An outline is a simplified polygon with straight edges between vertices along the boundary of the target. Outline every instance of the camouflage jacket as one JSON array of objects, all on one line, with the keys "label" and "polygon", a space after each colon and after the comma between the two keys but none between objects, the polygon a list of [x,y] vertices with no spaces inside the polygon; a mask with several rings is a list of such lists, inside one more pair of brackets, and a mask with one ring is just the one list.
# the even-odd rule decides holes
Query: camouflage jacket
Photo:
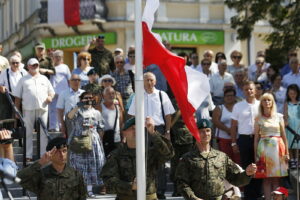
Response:
[{"label": "camouflage jacket", "polygon": [[[109,155],[108,159],[101,172],[101,176],[107,188],[110,193],[116,193],[119,200],[137,200],[136,192],[132,190],[132,183],[136,177],[136,149],[132,149],[128,148],[126,144],[122,144],[119,148],[114,151]],[[174,153],[171,143],[165,138],[159,134],[155,134],[150,138],[154,145],[148,148],[147,155],[147,170],[146,191],[147,195],[155,194],[156,190],[155,181],[158,169],[160,165],[173,157]]]},{"label": "camouflage jacket", "polygon": [[109,74],[115,70],[114,61],[112,53],[107,49],[105,47],[103,50],[99,50],[96,48],[92,48],[94,49],[90,49],[89,52],[90,53],[92,57],[91,66],[93,66],[100,77],[105,74]]},{"label": "camouflage jacket", "polygon": [[102,94],[102,90],[101,86],[95,83],[88,83],[88,84],[83,86],[82,89],[88,92],[90,92],[94,94],[100,94],[100,95]]},{"label": "camouflage jacket", "polygon": [[176,176],[175,174],[178,189],[186,200],[193,200],[197,198],[201,198],[205,200],[220,200],[224,192],[224,184],[223,182],[225,179],[232,184],[236,186],[241,186],[245,185],[249,183],[252,177],[247,176],[245,172],[241,170],[237,164],[236,164],[224,153],[211,148],[211,150],[206,156],[205,153],[200,153],[196,146],[193,149],[182,157],[176,171]]},{"label": "camouflage jacket", "polygon": [[[52,70],[54,71],[54,75],[56,73],[55,68],[52,63],[52,62],[51,58],[47,57],[44,57],[40,59],[38,58],[37,58],[39,61],[40,68]],[[50,76],[49,74],[48,74],[44,74],[49,80]]]},{"label": "camouflage jacket", "polygon": [[82,175],[74,169],[68,166],[66,166],[62,173],[58,173],[51,165],[44,167],[46,168],[41,168],[41,165],[37,162],[28,167],[18,172],[17,175],[21,180],[21,186],[30,191],[35,193],[39,199],[46,200],[85,200],[87,195],[86,188]]}]

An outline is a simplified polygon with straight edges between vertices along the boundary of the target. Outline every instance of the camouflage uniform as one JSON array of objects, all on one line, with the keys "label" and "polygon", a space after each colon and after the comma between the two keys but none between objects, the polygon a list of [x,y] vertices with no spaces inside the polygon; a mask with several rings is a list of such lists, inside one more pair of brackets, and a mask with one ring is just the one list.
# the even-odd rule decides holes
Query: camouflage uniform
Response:
[{"label": "camouflage uniform", "polygon": [[18,172],[17,176],[21,178],[21,186],[30,191],[35,193],[39,199],[44,200],[71,200],[69,199],[76,200],[85,200],[87,195],[86,194],[86,187],[82,176],[79,172],[72,168],[68,166],[66,166],[62,173],[58,173],[51,165],[41,169],[41,165],[37,162],[28,167]]},{"label": "camouflage uniform", "polygon": [[91,93],[96,95],[97,93],[97,95],[102,93],[102,89],[101,86],[95,83],[88,83],[88,84],[83,86],[82,89],[88,92],[92,92]]},{"label": "camouflage uniform", "polygon": [[[46,69],[53,70],[55,74],[55,67],[53,66],[51,58],[47,57],[44,57],[40,59],[39,58],[35,58],[39,61],[40,68]],[[44,74],[49,80],[50,76],[49,74],[48,74]]]},{"label": "camouflage uniform", "polygon": [[91,55],[92,59],[91,66],[93,66],[100,77],[103,75],[108,74],[109,74],[115,70],[114,61],[112,53],[108,49],[104,48],[102,49],[104,50],[99,50],[95,47],[96,48],[91,49],[88,51]]},{"label": "camouflage uniform", "polygon": [[179,164],[176,171],[176,180],[178,189],[186,200],[193,200],[199,198],[206,200],[221,200],[222,196],[224,192],[224,184],[223,182],[225,179],[232,184],[238,186],[242,186],[248,184],[250,181],[251,177],[247,176],[245,171],[242,172],[238,166],[224,153],[211,148],[211,152],[207,153],[204,152],[200,153],[197,147],[194,145],[193,150],[184,155]]},{"label": "camouflage uniform", "polygon": [[[108,159],[102,170],[101,175],[103,179],[108,191],[112,193],[117,193],[117,200],[137,200],[136,191],[132,191],[132,183],[136,177],[136,149],[129,149],[126,144],[122,144],[108,156]],[[146,188],[147,200],[156,200],[156,185],[155,181],[158,168],[165,162],[174,156],[174,152],[171,143],[165,138],[158,133],[154,134],[156,135],[150,136],[149,134],[150,139],[153,144],[147,151],[147,173]]]}]

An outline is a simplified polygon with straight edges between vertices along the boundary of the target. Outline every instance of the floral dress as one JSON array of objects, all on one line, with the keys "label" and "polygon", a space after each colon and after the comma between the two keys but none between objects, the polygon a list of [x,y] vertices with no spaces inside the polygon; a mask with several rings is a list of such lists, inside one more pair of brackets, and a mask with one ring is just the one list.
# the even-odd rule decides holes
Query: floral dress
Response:
[{"label": "floral dress", "polygon": [[287,176],[288,174],[287,170],[288,168],[288,164],[285,159],[286,148],[281,136],[280,131],[280,121],[283,120],[283,115],[278,113],[275,117],[269,118],[261,117],[258,122],[260,129],[260,137],[257,148],[256,156],[257,172],[255,175],[256,178],[280,177]]},{"label": "floral dress", "polygon": [[105,158],[102,141],[100,136],[98,132],[103,129],[104,125],[103,118],[100,112],[92,108],[87,109],[83,108],[80,108],[72,120],[72,126],[73,126],[71,134],[69,138],[69,142],[71,141],[73,136],[80,136],[86,129],[90,129],[92,136],[92,144],[93,146],[92,151],[85,153],[78,154],[71,151],[69,157],[70,165],[77,170],[81,172],[87,185],[99,185],[103,184],[102,180],[101,180],[99,175],[105,162]]}]

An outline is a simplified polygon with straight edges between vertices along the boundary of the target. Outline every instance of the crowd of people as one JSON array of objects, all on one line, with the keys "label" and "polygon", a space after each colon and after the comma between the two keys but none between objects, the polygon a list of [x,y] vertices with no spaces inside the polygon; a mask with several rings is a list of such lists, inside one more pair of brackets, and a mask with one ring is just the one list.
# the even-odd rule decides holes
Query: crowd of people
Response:
[{"label": "crowd of people", "polygon": [[[300,167],[296,153],[300,146],[294,135],[300,133],[300,78],[299,63],[296,50],[289,50],[287,64],[280,69],[266,62],[264,50],[257,52],[255,63],[249,66],[242,64],[243,53],[237,50],[232,51],[228,60],[223,52],[215,53],[211,50],[205,50],[201,58],[199,53],[186,54],[182,53],[178,55],[186,59],[186,65],[208,77],[210,84],[210,93],[196,111],[195,116],[199,130],[201,141],[195,141],[184,124],[174,96],[158,66],[154,65],[147,66],[144,71],[144,95],[145,119],[155,127],[148,126],[149,137],[147,137],[149,163],[156,166],[146,175],[151,180],[147,186],[147,199],[165,199],[167,184],[165,162],[171,158],[171,179],[174,183],[173,196],[183,195],[187,199],[209,199],[220,196],[224,190],[217,187],[225,186],[232,187],[238,197],[242,195],[238,186],[248,184],[243,188],[244,200],[259,199],[263,194],[266,200],[270,200],[272,192],[281,185],[282,178],[288,176],[288,170]],[[77,66],[67,66],[64,62],[63,50],[46,50],[44,43],[36,43],[34,56],[23,65],[22,55],[17,51],[13,52],[8,61],[2,55],[0,61],[0,120],[16,117],[4,93],[8,92],[14,100],[16,106],[22,113],[26,129],[26,158],[28,162],[33,161],[33,133],[38,116],[48,125],[49,132],[62,132],[69,150],[68,163],[82,175],[89,197],[94,197],[93,186],[100,185],[100,195],[111,190],[118,194],[120,199],[135,194],[125,192],[126,188],[119,185],[123,183],[113,178],[118,173],[125,173],[125,179],[133,178],[133,180],[122,180],[123,175],[118,175],[118,179],[132,183],[132,190],[136,189],[134,174],[135,164],[129,162],[133,155],[128,149],[135,148],[134,131],[134,122],[130,122],[135,116],[134,80],[135,70],[135,47],[130,45],[126,55],[121,47],[112,52],[105,48],[105,35],[100,35],[84,47],[77,57]],[[48,138],[42,132],[41,137],[41,157],[53,150],[47,148]],[[216,137],[218,151],[210,150],[211,137]],[[151,160],[150,154],[156,154],[163,157],[158,160]],[[203,189],[206,180],[211,180],[212,184]],[[167,49],[172,50],[169,42],[163,41]],[[152,150],[158,144],[165,145],[160,149]],[[157,138],[157,133],[163,138]],[[220,160],[219,164],[213,160]],[[219,155],[219,151],[225,153]],[[246,170],[244,174],[242,168]]]}]

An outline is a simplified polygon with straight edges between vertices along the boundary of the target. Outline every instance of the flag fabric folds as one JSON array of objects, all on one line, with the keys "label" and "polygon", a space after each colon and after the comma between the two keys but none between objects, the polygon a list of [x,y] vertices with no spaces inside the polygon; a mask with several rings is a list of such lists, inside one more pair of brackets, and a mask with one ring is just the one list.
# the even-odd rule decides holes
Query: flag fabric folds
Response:
[{"label": "flag fabric folds", "polygon": [[208,78],[203,74],[185,65],[185,60],[182,58],[177,56],[165,48],[162,43],[159,35],[151,32],[152,27],[154,20],[154,15],[159,5],[159,0],[147,0],[143,16],[142,28],[143,32],[143,43],[144,67],[153,64],[157,64],[166,78],[170,86],[175,97],[180,110],[181,110],[182,117],[187,127],[192,134],[198,141],[200,140],[194,114],[196,110],[207,96],[209,94],[210,90]]}]

